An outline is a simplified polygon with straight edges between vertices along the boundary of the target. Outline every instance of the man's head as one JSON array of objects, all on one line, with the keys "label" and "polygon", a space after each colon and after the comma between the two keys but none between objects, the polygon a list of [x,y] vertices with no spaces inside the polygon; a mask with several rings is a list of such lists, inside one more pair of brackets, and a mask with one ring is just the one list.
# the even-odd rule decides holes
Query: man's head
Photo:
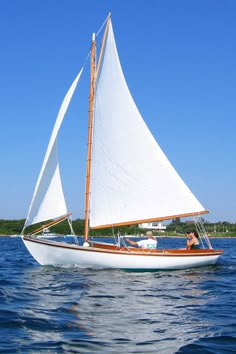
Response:
[{"label": "man's head", "polygon": [[152,233],[152,231],[147,231],[146,234],[147,238],[150,239],[155,239]]}]

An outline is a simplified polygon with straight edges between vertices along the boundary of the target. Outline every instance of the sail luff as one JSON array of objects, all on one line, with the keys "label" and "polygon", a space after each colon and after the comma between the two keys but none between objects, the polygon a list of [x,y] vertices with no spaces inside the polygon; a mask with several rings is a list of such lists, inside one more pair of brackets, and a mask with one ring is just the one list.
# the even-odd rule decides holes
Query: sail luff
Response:
[{"label": "sail luff", "polygon": [[96,71],[96,77],[97,79],[100,70],[102,59],[104,53],[104,49],[107,37],[109,26],[111,18],[111,13],[109,13],[107,20],[106,27],[104,32],[103,41],[102,39],[102,44],[99,57],[97,66]]},{"label": "sail luff", "polygon": [[85,243],[88,239],[89,229],[89,222],[90,200],[91,176],[91,169],[92,147],[93,123],[93,118],[94,96],[95,92],[96,80],[98,76],[104,51],[105,44],[109,27],[110,19],[111,14],[109,14],[107,20],[106,27],[104,33],[98,63],[96,67],[95,58],[96,44],[95,35],[93,39],[91,51],[91,69],[90,88],[89,107],[88,140],[87,160],[86,177],[86,181],[85,204],[85,226],[84,239]]},{"label": "sail luff", "polygon": [[93,116],[93,107],[94,101],[95,79],[95,52],[96,46],[95,35],[93,34],[92,44],[91,51],[91,59],[90,68],[91,72],[90,81],[90,85],[89,106],[88,129],[88,138],[87,155],[86,178],[85,204],[85,213],[84,236],[84,241],[86,242],[88,238],[89,224],[89,206],[90,184],[91,165],[92,145],[92,138]]}]

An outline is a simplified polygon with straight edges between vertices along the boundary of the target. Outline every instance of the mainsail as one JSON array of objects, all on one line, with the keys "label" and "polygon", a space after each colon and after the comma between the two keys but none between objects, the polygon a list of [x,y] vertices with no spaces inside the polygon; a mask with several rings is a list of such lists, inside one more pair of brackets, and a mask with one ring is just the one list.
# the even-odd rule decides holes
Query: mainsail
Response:
[{"label": "mainsail", "polygon": [[36,185],[26,221],[25,226],[51,219],[56,218],[68,213],[61,181],[57,149],[57,137],[70,102],[78,83],[83,70],[82,68],[70,87],[61,105],[51,136],[45,156],[39,176]]},{"label": "mainsail", "polygon": [[175,170],[155,140],[138,110],[126,83],[118,56],[111,21],[110,22],[106,45],[100,71],[96,85],[94,109],[94,124],[91,180],[90,217],[90,227],[95,228],[106,226],[138,223],[139,221],[164,219],[207,212],[193,194]]}]

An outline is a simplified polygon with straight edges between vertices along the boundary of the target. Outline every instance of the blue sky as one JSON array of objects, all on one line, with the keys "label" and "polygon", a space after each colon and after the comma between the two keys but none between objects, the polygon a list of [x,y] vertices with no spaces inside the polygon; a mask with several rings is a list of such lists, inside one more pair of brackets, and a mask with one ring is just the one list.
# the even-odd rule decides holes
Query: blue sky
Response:
[{"label": "blue sky", "polygon": [[[204,218],[210,222],[221,221],[236,222],[236,138],[236,23],[236,0],[86,0],[0,0],[0,34],[1,38],[0,73],[0,118],[1,128],[0,151],[1,156],[0,219],[18,219],[26,217],[35,185],[55,119],[64,95],[83,64],[90,47],[91,35],[99,29],[110,10],[121,63],[130,89],[141,113],[158,142],[175,168],[210,214]],[[83,217],[84,201],[84,175],[86,147],[88,99],[88,89],[85,76],[79,86],[65,120],[59,141],[67,144],[65,150],[60,146],[63,161],[61,167],[69,210],[73,212],[74,218]]]}]

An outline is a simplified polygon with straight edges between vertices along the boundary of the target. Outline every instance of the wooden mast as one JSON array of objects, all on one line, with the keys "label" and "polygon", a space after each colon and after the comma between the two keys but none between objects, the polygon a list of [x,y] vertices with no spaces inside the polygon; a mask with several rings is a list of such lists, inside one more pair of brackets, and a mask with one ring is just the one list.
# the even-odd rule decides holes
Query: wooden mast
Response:
[{"label": "wooden mast", "polygon": [[99,57],[97,69],[96,70],[95,55],[95,51],[96,45],[95,38],[95,34],[93,34],[92,44],[91,51],[91,61],[90,68],[91,72],[90,83],[89,109],[88,128],[88,138],[87,157],[86,180],[85,205],[85,214],[84,237],[84,242],[87,242],[88,238],[89,228],[89,207],[90,191],[91,169],[92,147],[92,142],[93,120],[93,115],[94,97],[96,81],[99,71],[100,67],[105,46],[105,43],[108,31],[110,19],[110,13],[109,13],[104,34],[103,38],[102,45]]},{"label": "wooden mast", "polygon": [[87,157],[86,180],[85,203],[85,214],[84,237],[84,242],[86,242],[88,238],[88,233],[89,229],[88,225],[89,221],[89,204],[90,186],[91,166],[92,144],[92,136],[93,114],[94,95],[95,85],[95,49],[96,47],[95,34],[93,34],[91,52],[91,56],[90,69],[91,73],[90,78],[90,85],[89,106],[88,129],[88,136]]}]

